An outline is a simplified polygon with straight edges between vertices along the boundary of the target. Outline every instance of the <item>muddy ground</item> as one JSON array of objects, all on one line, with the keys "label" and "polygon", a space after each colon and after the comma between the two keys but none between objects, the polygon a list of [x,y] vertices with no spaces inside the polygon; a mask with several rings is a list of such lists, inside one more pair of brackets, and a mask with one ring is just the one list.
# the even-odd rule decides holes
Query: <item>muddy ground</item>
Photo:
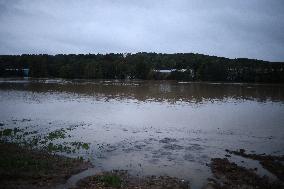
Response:
[{"label": "muddy ground", "polygon": [[[5,188],[9,189],[14,188],[24,189],[43,188],[54,188],[59,185],[66,182],[69,177],[82,171],[92,166],[91,163],[83,161],[81,158],[74,159],[56,155],[47,151],[34,150],[27,146],[23,147],[18,144],[4,142],[0,142],[0,188]],[[275,189],[284,188],[283,181],[283,156],[274,156],[262,154],[248,154],[243,150],[235,151],[225,150],[230,154],[238,155],[247,158],[253,159],[259,161],[263,167],[275,175],[279,179],[273,180],[265,176],[259,176],[254,169],[248,169],[230,161],[226,158],[212,158],[209,165],[213,174],[213,178],[208,178],[208,184],[204,186],[204,189]],[[121,188],[130,189],[134,188],[147,189],[186,189],[190,188],[190,183],[181,179],[165,176],[134,177],[126,171],[121,171],[102,172],[98,174],[84,178],[78,182],[74,189],[94,189],[112,189]]]},{"label": "muddy ground", "polygon": [[10,189],[11,188],[31,189],[36,188],[51,188],[55,187],[58,183],[63,183],[72,175],[80,172],[86,169],[92,165],[88,162],[85,162],[80,159],[74,159],[60,156],[49,153],[45,151],[41,151],[30,149],[26,147],[22,147],[16,144],[0,142],[0,188]]},{"label": "muddy ground", "polygon": [[187,189],[191,188],[189,182],[175,178],[166,176],[162,176],[158,177],[156,176],[142,177],[144,178],[131,176],[126,172],[128,171],[113,171],[111,172],[103,172],[103,173],[88,177],[78,182],[78,186],[76,189],[86,188],[91,189],[114,189],[118,188],[129,189],[133,189],[137,188],[142,189]]},{"label": "muddy ground", "polygon": [[[266,176],[261,176],[257,174],[255,169],[248,169],[244,167],[240,166],[235,163],[231,162],[226,158],[212,158],[209,165],[213,174],[213,178],[208,178],[208,183],[204,185],[203,189],[280,189],[284,188],[284,184],[282,180],[278,177],[277,173],[281,173],[283,171],[283,167],[274,167],[272,172],[271,166],[267,167],[266,164],[261,163],[263,167],[277,176],[278,180],[273,180]],[[179,179],[165,176],[160,177],[152,176],[153,177],[139,178],[130,176],[127,172],[119,171],[115,171],[111,172],[106,172],[98,174],[97,175],[88,177],[78,182],[76,189],[85,188],[91,189],[96,188],[102,189],[109,188],[107,189],[123,188],[130,189],[134,188],[147,189],[161,189],[165,188],[172,189],[179,189],[190,188],[190,183]],[[274,161],[283,165],[283,156],[259,155],[255,154],[247,155],[247,159],[249,157],[255,157],[255,160],[268,161],[270,162]],[[234,151],[226,151],[232,154]],[[244,154],[243,150],[240,151]],[[239,153],[234,153],[237,155]]]},{"label": "muddy ground", "polygon": [[213,174],[215,178],[209,179],[209,183],[206,188],[212,187],[210,188],[219,189],[279,189],[284,187],[283,182],[279,181],[271,181],[269,178],[265,176],[261,177],[262,176],[257,175],[253,169],[248,169],[231,162],[226,158],[213,158],[210,166]]},{"label": "muddy ground", "polygon": [[270,172],[274,174],[279,180],[284,181],[284,156],[276,156],[264,154],[249,154],[243,149],[241,149],[237,151],[226,150],[228,153],[244,157],[245,158],[247,158],[259,161],[262,166]]},{"label": "muddy ground", "polygon": [[[74,159],[56,155],[46,151],[42,151],[31,149],[28,147],[22,147],[17,144],[2,142],[0,142],[0,189],[27,189],[42,188],[46,189],[50,188],[54,188],[61,184],[65,183],[70,176],[78,173],[92,166],[89,162],[86,162],[81,159]],[[159,189],[166,188],[185,189],[189,188],[189,183],[180,179],[165,176],[163,177],[155,177],[155,176],[143,178],[132,177],[125,171],[113,171],[111,172],[104,172],[84,179],[78,182],[76,189],[86,188],[90,189],[95,188],[106,188],[110,189],[115,188],[124,188]]]}]

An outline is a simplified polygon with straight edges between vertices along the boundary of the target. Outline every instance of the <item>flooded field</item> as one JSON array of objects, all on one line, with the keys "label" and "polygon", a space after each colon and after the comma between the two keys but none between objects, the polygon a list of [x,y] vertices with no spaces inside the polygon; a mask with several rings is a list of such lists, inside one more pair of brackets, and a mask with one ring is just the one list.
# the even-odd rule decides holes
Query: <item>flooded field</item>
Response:
[{"label": "flooded field", "polygon": [[[42,147],[54,152],[72,157],[81,157],[92,162],[97,170],[106,171],[116,169],[128,170],[132,175],[166,175],[181,178],[190,182],[192,188],[201,188],[212,175],[209,165],[211,158],[221,158],[226,157],[231,161],[248,168],[257,168],[257,174],[273,178],[276,176],[265,170],[257,161],[226,153],[226,149],[233,150],[244,149],[249,153],[280,155],[284,155],[284,85],[201,83],[194,83],[167,81],[143,81],[65,80],[43,79],[39,80],[27,79],[0,79],[0,134],[7,140],[22,143],[28,143],[36,148]],[[93,172],[89,170],[88,175]]]}]

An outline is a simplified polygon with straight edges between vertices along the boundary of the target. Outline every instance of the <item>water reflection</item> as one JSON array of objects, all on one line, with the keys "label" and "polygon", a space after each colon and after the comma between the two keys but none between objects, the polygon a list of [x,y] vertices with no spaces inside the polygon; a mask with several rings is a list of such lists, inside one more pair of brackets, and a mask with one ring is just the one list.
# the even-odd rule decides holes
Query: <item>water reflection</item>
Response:
[{"label": "water reflection", "polygon": [[280,102],[284,102],[284,85],[256,84],[221,83],[189,82],[161,81],[118,81],[112,80],[108,81],[98,80],[51,80],[47,79],[43,80],[2,80],[0,82],[0,86],[1,90],[19,90],[44,93],[47,92],[70,93],[81,96],[95,97],[108,100],[115,99],[132,99],[140,101],[166,101],[172,103],[176,103],[180,101],[194,103],[203,103],[209,101],[225,101],[229,99],[246,100],[252,100],[260,102],[268,102],[266,101]]}]

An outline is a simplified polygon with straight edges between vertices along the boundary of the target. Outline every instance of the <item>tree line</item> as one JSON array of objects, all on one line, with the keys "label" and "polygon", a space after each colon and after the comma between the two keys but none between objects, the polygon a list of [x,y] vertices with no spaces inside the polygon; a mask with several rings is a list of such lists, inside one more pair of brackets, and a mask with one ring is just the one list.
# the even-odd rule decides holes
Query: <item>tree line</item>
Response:
[{"label": "tree line", "polygon": [[[284,82],[284,62],[271,62],[259,60],[242,58],[232,59],[221,57],[190,53],[183,53],[169,54],[140,52],[133,54],[112,53],[108,54],[62,54],[54,55],[40,54],[36,55],[32,54],[14,55],[0,55],[0,77],[10,77],[21,74],[21,69],[29,69],[29,77],[50,77],[71,78],[94,79],[128,79],[169,80],[198,81],[211,81],[234,82],[259,82],[280,83]],[[170,72],[163,72],[160,70],[173,70]]]}]

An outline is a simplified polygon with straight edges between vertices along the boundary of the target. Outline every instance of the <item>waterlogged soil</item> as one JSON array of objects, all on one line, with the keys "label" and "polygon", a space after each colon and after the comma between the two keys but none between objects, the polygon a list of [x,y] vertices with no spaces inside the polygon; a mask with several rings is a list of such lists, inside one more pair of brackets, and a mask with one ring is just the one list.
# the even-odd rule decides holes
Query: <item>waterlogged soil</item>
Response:
[{"label": "waterlogged soil", "polygon": [[[85,161],[80,157],[76,158],[72,158],[56,155],[54,152],[48,151],[44,148],[41,150],[32,148],[31,145],[10,143],[1,141],[0,146],[0,183],[2,188],[54,188],[60,186],[64,186],[68,178],[79,173],[92,166],[90,162]],[[227,153],[226,157],[233,155],[240,156],[258,161],[266,169],[277,176],[276,180],[265,176],[261,176],[256,172],[257,168],[252,169],[242,166],[230,161],[226,158],[212,158],[209,166],[213,176],[208,179],[208,183],[204,185],[203,189],[238,189],[242,188],[249,189],[255,189],[259,188],[270,189],[283,188],[283,156],[279,156],[262,154],[247,154],[243,148],[237,151],[225,150]],[[179,178],[167,176],[134,176],[126,171],[116,170],[118,171],[98,171],[99,173],[91,176],[83,177],[78,181],[74,187],[67,187],[79,189],[81,188],[90,189],[96,188],[107,189],[125,188],[128,189],[136,188],[145,189],[158,189],[169,188],[181,189],[190,188],[190,181]],[[165,144],[170,144],[177,140],[169,138],[165,138],[157,142]],[[16,135],[14,131],[8,131],[4,129],[1,133],[5,133],[4,137]],[[21,132],[17,130],[17,133]]]},{"label": "waterlogged soil", "polygon": [[[70,158],[53,154],[47,151],[36,150],[32,149],[28,146],[21,146],[18,144],[8,143],[1,141],[0,144],[0,188],[11,189],[19,188],[22,189],[45,188],[47,189],[52,188],[61,188],[62,184],[66,183],[68,178],[81,172],[92,166],[90,162],[86,162],[79,158]],[[127,171],[114,171],[110,172],[102,172],[99,174],[87,177],[80,180],[73,189],[112,189],[121,188],[130,189],[134,188],[147,189],[161,189],[165,188],[172,189],[170,188],[181,189],[190,189],[189,182],[168,176],[162,176],[158,177],[154,176],[141,178],[137,177],[133,177],[128,174]]]},{"label": "waterlogged soil", "polygon": [[231,154],[232,154],[255,160],[259,161],[262,166],[269,171],[275,175],[279,180],[284,181],[284,155],[280,156],[271,155],[261,154],[250,154],[246,153],[244,149],[241,149],[237,151],[232,151],[227,149],[226,151]]},{"label": "waterlogged soil", "polygon": [[[23,144],[32,148],[36,148],[45,150],[49,152],[65,154],[69,154],[73,153],[74,154],[80,152],[89,150],[89,144],[81,141],[72,140],[66,140],[72,137],[69,132],[75,129],[79,125],[71,125],[66,128],[54,129],[50,129],[52,130],[47,129],[44,131],[38,132],[40,131],[34,128],[36,127],[29,124],[25,127],[19,127],[5,128],[4,124],[2,124],[2,128],[0,128],[0,137],[1,141],[10,142],[19,144]],[[25,119],[21,120],[12,120],[15,126],[17,124],[24,124],[24,122],[31,122],[31,119]],[[79,157],[82,158],[84,157]]]},{"label": "waterlogged soil", "polygon": [[87,189],[115,189],[119,188],[128,189],[133,189],[137,188],[142,189],[190,189],[190,187],[189,182],[184,181],[177,178],[166,176],[151,176],[140,178],[142,177],[134,177],[128,174],[127,171],[114,171],[110,172],[103,172],[99,174],[85,178],[78,182],[76,189],[86,188]]},{"label": "waterlogged soil", "polygon": [[64,183],[71,175],[76,174],[86,169],[92,165],[88,162],[83,161],[80,159],[70,158],[56,155],[50,153],[46,151],[35,150],[30,148],[26,146],[25,147],[10,143],[0,142],[0,188],[11,189],[19,188],[23,189],[44,188],[53,188],[60,183]]},{"label": "waterlogged soil", "polygon": [[284,186],[283,182],[276,180],[278,181],[272,181],[267,177],[263,176],[263,177],[260,176],[255,173],[255,170],[246,168],[241,166],[239,166],[235,163],[231,162],[226,158],[213,158],[211,161],[211,165],[210,165],[212,172],[214,176],[214,179],[209,179],[210,182],[208,183],[207,188],[222,189],[255,189],[259,188],[264,189],[279,189],[284,187]]},{"label": "waterlogged soil", "polygon": [[[262,154],[261,155],[255,154],[246,154],[244,149],[240,149],[239,151],[226,150],[227,153],[232,154],[259,161],[262,166],[269,171],[277,176],[275,180],[265,175],[263,177],[257,173],[257,168],[249,168],[242,166],[230,161],[226,158],[212,158],[210,163],[208,163],[212,173],[212,177],[208,178],[208,182],[201,189],[280,189],[284,187],[284,183],[279,174],[283,172],[283,156],[277,156]],[[179,189],[190,188],[190,182],[178,178],[166,176],[133,177],[133,175],[129,175],[127,171],[113,171],[109,172],[102,172],[98,174],[84,178],[77,183],[76,189],[82,188],[91,189],[97,188],[106,189],[128,188],[153,189],[161,189],[165,188],[172,189]],[[159,142],[166,142],[175,141],[167,138]],[[277,167],[274,163],[281,164],[282,166]]]}]

